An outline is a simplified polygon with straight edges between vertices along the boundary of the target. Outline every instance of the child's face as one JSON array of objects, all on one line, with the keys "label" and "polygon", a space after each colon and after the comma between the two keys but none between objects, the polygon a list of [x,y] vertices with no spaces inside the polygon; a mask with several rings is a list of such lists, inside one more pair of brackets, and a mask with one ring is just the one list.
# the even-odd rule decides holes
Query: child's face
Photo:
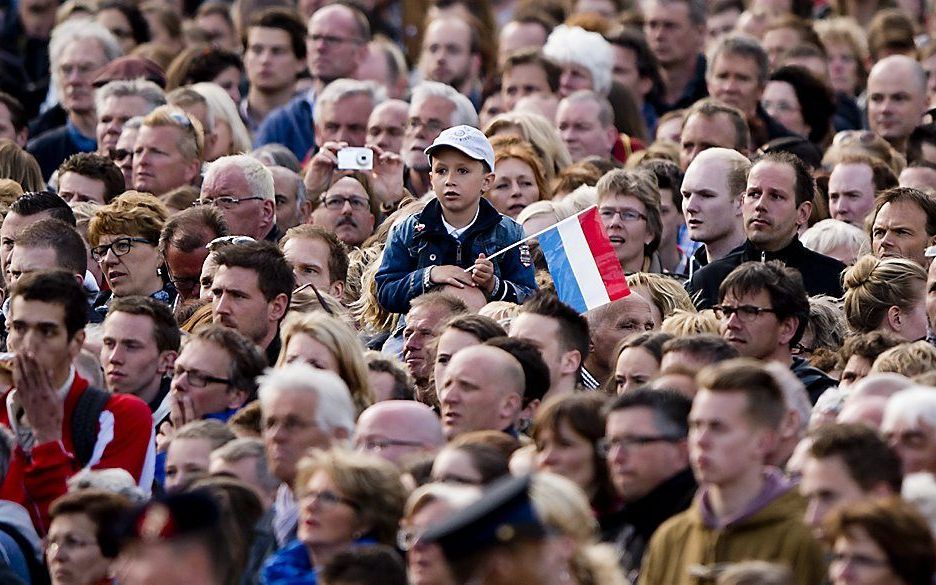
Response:
[{"label": "child's face", "polygon": [[489,191],[493,183],[495,175],[485,171],[485,165],[481,162],[471,158],[457,150],[448,147],[440,150],[432,157],[430,175],[432,187],[444,210],[454,213],[475,209],[483,193]]}]

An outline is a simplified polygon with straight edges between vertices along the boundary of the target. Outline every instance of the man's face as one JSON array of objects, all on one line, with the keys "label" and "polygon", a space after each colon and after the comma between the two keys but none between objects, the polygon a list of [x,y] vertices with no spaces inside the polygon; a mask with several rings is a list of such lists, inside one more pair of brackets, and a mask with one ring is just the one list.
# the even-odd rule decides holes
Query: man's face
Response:
[{"label": "man's face", "polygon": [[56,252],[52,247],[25,247],[20,245],[15,247],[10,257],[8,275],[10,289],[22,277],[34,272],[53,269],[60,269]]},{"label": "man's face", "polygon": [[762,45],[768,56],[769,65],[771,71],[776,70],[780,65],[780,61],[783,54],[789,49],[799,44],[802,40],[799,33],[794,28],[778,28],[765,32],[762,41]]},{"label": "man's face", "polygon": [[5,104],[0,103],[0,139],[10,140],[18,145],[22,148],[25,148],[26,144],[28,131],[25,127],[17,131],[13,124],[12,116],[10,111]]},{"label": "man's face", "polygon": [[249,27],[247,34],[247,44],[244,56],[244,63],[249,83],[262,93],[282,92],[294,86],[298,75],[306,65],[293,53],[290,35],[284,29],[263,27]]},{"label": "man's face", "polygon": [[62,97],[62,106],[68,111],[77,114],[93,114],[95,110],[93,81],[95,74],[107,61],[102,45],[96,39],[88,38],[83,38],[67,43],[62,52],[55,75],[58,81]]},{"label": "man's face", "polygon": [[617,45],[612,45],[614,52],[615,60],[612,72],[612,78],[626,87],[633,88],[637,98],[641,103],[646,92],[649,91],[649,86],[643,87],[640,85],[645,81],[641,79],[639,72],[637,56],[634,50],[630,48]]},{"label": "man's face", "polygon": [[690,164],[700,152],[710,148],[717,147],[735,149],[737,141],[734,125],[727,114],[719,113],[711,117],[698,114],[691,115],[686,121],[682,129],[680,137],[680,164],[683,169],[688,169]]},{"label": "man's face", "polygon": [[403,145],[403,138],[406,126],[408,107],[403,103],[392,102],[379,105],[372,111],[367,123],[367,142],[375,145],[388,152],[401,153]]},{"label": "man's face", "polygon": [[133,161],[133,183],[134,189],[156,195],[161,195],[177,187],[193,183],[199,172],[200,161],[185,156],[179,149],[179,142],[183,137],[183,129],[173,126],[163,126],[153,127],[144,125],[140,128],[135,142]]},{"label": "man's face", "polygon": [[280,390],[270,393],[270,398],[262,403],[262,437],[265,445],[270,471],[280,480],[291,484],[295,477],[297,464],[310,448],[327,449],[331,446],[332,436],[319,426],[317,419],[317,400],[311,393]]},{"label": "man's face", "polygon": [[432,342],[437,338],[442,322],[451,315],[443,308],[424,305],[411,309],[407,315],[406,324],[403,334],[403,360],[418,383],[425,383],[428,379],[432,370],[431,347]]},{"label": "man's face", "polygon": [[868,495],[854,479],[840,456],[834,455],[819,459],[808,455],[803,466],[799,488],[802,495],[808,501],[804,521],[813,531],[815,536],[820,539],[823,537],[822,524],[830,512],[842,506],[858,502],[864,500]]},{"label": "man's face", "polygon": [[14,245],[16,236],[24,229],[33,223],[45,218],[50,217],[49,212],[43,212],[29,216],[23,216],[11,211],[7,213],[0,227],[0,261],[2,261],[2,266],[4,277],[7,272],[10,258]]},{"label": "man's face", "polygon": [[573,369],[569,363],[570,357],[561,347],[560,330],[559,323],[553,318],[532,313],[522,313],[511,320],[509,335],[512,337],[526,339],[536,346],[548,368],[550,375],[551,387],[555,386],[564,374],[564,370]]},{"label": "man's face", "polygon": [[171,244],[166,247],[165,261],[168,268],[169,276],[183,301],[194,299],[199,297],[199,279],[204,261],[208,254],[208,250],[203,247],[197,247],[190,252],[184,252],[175,246]]},{"label": "man's face", "polygon": [[910,81],[906,66],[875,68],[868,80],[867,95],[868,121],[870,129],[876,134],[891,142],[899,143],[907,138],[915,127],[920,124],[927,105],[925,88]]},{"label": "man's face", "polygon": [[65,323],[65,309],[63,304],[32,300],[27,300],[20,296],[14,296],[10,305],[10,315],[8,319],[8,349],[15,353],[28,352],[33,354],[39,367],[48,373],[54,388],[65,383],[73,360],[79,352],[84,340],[84,331],[77,332],[73,338],[69,339]]},{"label": "man's face", "polygon": [[438,96],[432,96],[413,102],[409,108],[407,124],[403,140],[401,153],[408,168],[424,171],[429,171],[429,161],[424,151],[442,131],[450,126],[455,109],[455,104],[448,99]]},{"label": "man's face", "polygon": [[724,485],[737,480],[763,464],[768,445],[767,431],[752,424],[747,415],[748,399],[743,392],[714,392],[702,387],[694,398],[689,417],[689,446],[690,462],[695,476],[700,484]]},{"label": "man's face", "polygon": [[[143,295],[147,296],[161,289],[163,284],[157,274],[157,270],[162,260],[155,243],[131,242],[129,252],[118,257],[114,252],[113,247],[109,248],[98,263],[102,273],[115,296]],[[116,240],[131,237],[125,234],[109,234],[100,236],[98,246],[112,246]]]},{"label": "man's face", "polygon": [[430,23],[425,32],[422,45],[419,67],[424,79],[441,82],[460,89],[463,84],[475,76],[480,63],[480,56],[471,52],[471,30],[469,24],[457,19],[437,18]]},{"label": "man's face", "polygon": [[232,205],[216,203],[216,207],[223,215],[232,235],[243,235],[259,239],[265,237],[268,229],[275,213],[275,201],[260,199],[247,199],[260,195],[251,191],[250,186],[242,172],[229,168],[227,172],[210,174],[202,184],[200,195],[200,199],[214,202],[217,198],[225,197],[237,199],[238,203]]},{"label": "man's face", "polygon": [[118,153],[114,160],[115,164],[119,166],[124,177],[125,184],[127,188],[133,188],[133,163],[135,144],[136,138],[138,134],[138,129],[125,129],[121,133],[115,147]]},{"label": "man's face", "polygon": [[97,112],[98,118],[96,129],[96,134],[98,145],[98,152],[106,157],[111,149],[116,149],[124,124],[131,118],[145,115],[149,109],[148,105],[145,99],[139,96],[112,96],[103,101],[101,110]]},{"label": "man's face", "polygon": [[[730,317],[723,318],[720,323],[721,336],[738,350],[742,356],[760,359],[767,359],[775,352],[781,343],[788,343],[795,330],[796,319],[780,321],[773,312],[765,312],[749,317],[738,311]],[[773,310],[769,294],[766,290],[762,289],[756,294],[750,294],[737,297],[730,290],[719,304],[732,307],[749,306]],[[793,321],[792,332],[790,325],[789,321]]]},{"label": "man's face", "polygon": [[[414,439],[411,433],[411,426],[413,422],[405,413],[389,411],[363,413],[357,422],[355,429],[354,444],[358,450],[375,454],[395,464],[405,463],[406,458],[424,452],[428,449]],[[374,448],[368,449],[368,445],[381,445],[380,449]]]},{"label": "man's face", "polygon": [[452,148],[444,148],[433,152],[432,166],[430,174],[431,185],[442,207],[450,213],[462,213],[476,209],[482,194],[490,191],[493,186],[495,175],[486,171],[484,164]]},{"label": "man's face", "polygon": [[59,5],[58,1],[50,0],[21,0],[18,4],[18,14],[22,23],[24,31],[29,38],[48,40],[52,29],[55,25],[56,17],[56,10]]},{"label": "man's face", "polygon": [[233,52],[238,52],[241,48],[236,33],[225,18],[217,14],[205,14],[196,18],[195,21],[198,28],[205,33],[208,41],[214,46]]},{"label": "man's face", "polygon": [[344,286],[334,286],[328,265],[330,253],[328,244],[322,238],[296,237],[291,237],[283,247],[283,254],[290,265],[296,278],[296,287],[312,283],[318,290],[338,297]]},{"label": "man's face", "polygon": [[327,6],[315,12],[309,21],[307,40],[307,64],[312,77],[323,83],[328,83],[336,79],[351,77],[366,54],[366,39],[360,38],[353,16],[347,9]]},{"label": "man's face", "polygon": [[166,462],[166,473],[165,488],[169,492],[184,488],[197,479],[207,475],[210,461],[211,443],[208,439],[200,438],[178,438],[171,441],[167,451]]},{"label": "man's face", "polygon": [[[936,191],[936,169],[925,167],[907,167],[900,173],[898,183],[900,187],[907,187],[925,191],[929,190]],[[936,71],[933,75],[936,76]]]},{"label": "man's face", "polygon": [[298,180],[295,175],[278,172],[273,172],[275,203],[276,223],[282,233],[290,228],[304,222],[305,216],[308,212],[308,203],[306,202],[301,209],[297,204],[298,186]]},{"label": "man's face", "polygon": [[503,106],[506,111],[511,111],[521,98],[538,93],[552,95],[545,71],[540,65],[533,63],[527,63],[514,66],[509,70],[505,71],[502,77],[502,90]]},{"label": "man's face", "polygon": [[600,106],[590,100],[583,100],[571,101],[563,100],[559,105],[556,115],[556,124],[563,141],[566,145],[574,163],[589,156],[597,156],[603,158],[609,158],[616,136],[616,132],[613,127],[605,127],[599,119]]},{"label": "man's face", "polygon": [[88,201],[101,205],[105,204],[104,196],[105,186],[102,180],[88,177],[72,171],[63,173],[59,178],[59,186],[58,193],[61,198],[71,205]]},{"label": "man's face", "polygon": [[933,244],[936,237],[928,236],[926,230],[926,216],[922,209],[913,201],[893,201],[883,205],[875,217],[871,232],[873,253],[880,258],[905,258],[916,262],[922,266],[928,266],[928,260],[924,254],[926,247]]},{"label": "man's face", "polygon": [[689,236],[694,241],[705,243],[718,241],[736,232],[741,223],[740,193],[730,193],[727,177],[729,171],[728,165],[721,161],[706,159],[705,164],[690,164],[682,181],[683,212]]},{"label": "man's face", "polygon": [[720,101],[738,108],[749,117],[754,115],[763,90],[758,78],[758,65],[754,59],[744,56],[723,52],[718,56],[709,73],[706,80],[709,94]]},{"label": "man's face", "polygon": [[570,62],[566,62],[561,65],[559,92],[560,97],[566,97],[579,90],[594,90],[594,80],[590,70],[586,67],[580,64]]},{"label": "man's face", "polygon": [[[352,177],[345,177],[334,183],[323,196],[318,206],[312,214],[312,223],[333,232],[344,243],[350,247],[358,246],[362,243],[373,233],[375,218],[370,209],[368,195],[362,184]],[[347,200],[337,209],[329,209],[325,203],[331,198]],[[357,202],[352,204],[352,199]]]},{"label": "man's face", "polygon": [[882,430],[887,441],[900,457],[904,476],[913,473],[923,472],[930,473],[936,472],[936,429],[921,420],[916,421],[898,420],[889,428]]},{"label": "man's face", "polygon": [[638,294],[633,294],[615,301],[603,311],[603,318],[599,321],[589,321],[592,346],[591,354],[602,368],[609,369],[613,366],[611,362],[613,349],[619,341],[635,334],[653,330],[654,322],[650,303]]},{"label": "man's face", "polygon": [[609,412],[606,424],[606,439],[611,447],[606,457],[610,478],[617,494],[625,502],[632,502],[645,496],[666,480],[688,466],[688,459],[685,439],[635,443],[635,439],[664,438],[654,421],[656,417],[650,408],[637,406]]},{"label": "man's face", "polygon": [[[649,229],[646,217],[647,210],[645,205],[634,195],[613,194],[604,197],[599,206],[599,212],[602,223],[617,257],[625,271],[640,270],[643,264],[645,255],[645,246],[653,240],[653,235]],[[636,214],[634,219],[624,220],[624,214]]]},{"label": "man's face", "polygon": [[501,380],[496,379],[499,371],[495,372],[486,361],[468,353],[455,354],[446,370],[445,377],[437,391],[439,396],[441,417],[444,435],[449,440],[462,433],[480,430],[502,430],[500,423],[502,414],[507,407],[507,401],[514,398],[519,411],[520,397],[507,391],[502,387]]},{"label": "man's face", "polygon": [[690,19],[688,3],[675,1],[669,2],[656,0],[646,5],[644,31],[651,50],[665,69],[695,58],[700,50],[704,32],[702,26],[693,24]]},{"label": "man's face", "polygon": [[104,373],[107,390],[113,393],[125,393],[140,396],[146,391],[158,386],[161,379],[171,368],[175,352],[169,351],[160,352],[156,344],[154,322],[149,316],[132,314],[121,311],[111,311],[104,320],[102,345],[99,357]]},{"label": "man's face", "polygon": [[193,385],[191,379],[192,375],[209,377],[226,380],[230,377],[232,356],[222,347],[212,342],[192,338],[182,348],[174,364],[175,372],[171,385],[171,393],[185,395],[191,399],[195,417],[200,419],[210,414],[222,413],[230,408],[238,408],[242,406],[246,397],[245,393],[234,388],[229,384],[217,381],[207,381],[203,388]]},{"label": "man's face", "polygon": [[805,201],[797,207],[795,191],[795,173],[792,167],[782,163],[764,161],[756,164],[752,168],[747,181],[747,188],[742,201],[742,209],[746,236],[761,250],[776,251],[786,247],[794,237],[799,225],[806,223],[811,210],[811,203]]},{"label": "man's face", "polygon": [[840,376],[839,388],[845,389],[850,387],[867,376],[870,372],[872,364],[869,360],[857,354],[853,354],[849,358],[844,367]]},{"label": "man's face", "polygon": [[319,120],[316,124],[315,141],[320,145],[330,141],[337,142],[346,142],[353,147],[364,147],[367,136],[367,122],[373,108],[373,101],[366,95],[357,94],[349,96],[332,103],[321,103],[318,107]]},{"label": "man's face", "polygon": [[863,228],[865,218],[874,208],[875,187],[873,181],[873,173],[871,168],[864,164],[839,164],[834,167],[829,179],[829,201],[830,213],[834,219],[841,221]]},{"label": "man's face", "polygon": [[256,272],[247,268],[221,265],[217,271],[212,284],[212,305],[213,321],[238,331],[249,339],[259,344],[267,338],[276,325],[279,317],[272,302],[267,301],[259,287],[258,276]]},{"label": "man's face", "polygon": [[519,50],[527,48],[540,48],[544,46],[547,34],[542,25],[530,22],[529,23],[514,21],[510,21],[501,29],[498,46],[498,62],[502,65],[508,55]]},{"label": "man's face", "polygon": [[716,14],[709,14],[706,20],[706,39],[707,47],[713,47],[722,36],[733,31],[738,20],[741,14],[735,7],[730,9],[722,11]]}]

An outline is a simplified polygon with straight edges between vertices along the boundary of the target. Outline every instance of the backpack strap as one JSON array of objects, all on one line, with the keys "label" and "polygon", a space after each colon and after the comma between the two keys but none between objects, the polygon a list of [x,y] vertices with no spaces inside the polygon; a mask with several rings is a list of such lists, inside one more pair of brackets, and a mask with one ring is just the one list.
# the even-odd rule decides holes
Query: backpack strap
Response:
[{"label": "backpack strap", "polygon": [[72,439],[76,457],[82,467],[86,466],[91,459],[97,439],[98,429],[98,421],[101,413],[111,397],[109,393],[89,386],[79,398],[73,411],[71,419]]},{"label": "backpack strap", "polygon": [[6,522],[0,521],[0,531],[10,537],[17,545],[26,562],[28,570],[30,574],[30,581],[31,585],[47,585],[51,582],[48,573],[42,562],[37,558],[35,549],[22,533],[13,525]]}]

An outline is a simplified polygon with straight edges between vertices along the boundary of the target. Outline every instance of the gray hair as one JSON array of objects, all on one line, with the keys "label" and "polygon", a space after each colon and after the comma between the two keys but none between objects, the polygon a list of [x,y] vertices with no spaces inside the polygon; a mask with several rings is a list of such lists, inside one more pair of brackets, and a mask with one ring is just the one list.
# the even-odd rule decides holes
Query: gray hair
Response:
[{"label": "gray hair", "polygon": [[722,37],[709,53],[707,65],[706,79],[712,74],[717,59],[721,54],[726,53],[750,59],[757,63],[757,81],[762,88],[768,82],[769,68],[768,55],[758,40],[750,36],[739,33],[732,33]]},{"label": "gray hair", "polygon": [[916,423],[922,422],[936,429],[936,392],[933,387],[914,385],[902,390],[892,395],[886,404],[880,432],[886,433],[890,431],[901,421]]},{"label": "gray hair", "polygon": [[259,147],[250,152],[250,155],[259,160],[264,164],[268,166],[282,166],[297,173],[301,173],[301,166],[299,161],[295,154],[283,145],[276,143],[271,143]]},{"label": "gray hair", "polygon": [[67,46],[76,41],[87,39],[97,40],[105,56],[105,62],[110,62],[122,55],[122,50],[116,38],[107,28],[93,21],[81,20],[68,20],[57,26],[52,30],[49,48],[51,83],[58,101],[62,101],[61,92],[63,88],[59,73],[59,64],[62,54]]},{"label": "gray hair", "polygon": [[788,366],[775,362],[771,362],[764,365],[768,373],[772,376],[783,393],[786,406],[788,410],[796,411],[799,419],[798,437],[802,439],[808,428],[812,411],[812,404],[804,385]]},{"label": "gray hair", "polygon": [[272,174],[260,161],[246,154],[239,154],[220,157],[212,162],[207,164],[203,182],[206,183],[216,175],[226,172],[229,168],[236,168],[243,174],[252,195],[261,197],[265,200],[275,200],[275,192]]},{"label": "gray hair", "polygon": [[269,369],[257,379],[259,386],[258,394],[261,405],[269,403],[276,393],[285,391],[312,394],[316,408],[315,419],[316,424],[328,433],[338,429],[345,429],[348,437],[353,436],[356,410],[346,383],[333,372],[317,369],[305,363],[292,363],[282,367]]},{"label": "gray hair", "polygon": [[210,455],[211,459],[217,458],[229,463],[233,463],[250,458],[256,458],[256,474],[263,488],[269,492],[274,491],[282,482],[270,472],[263,442],[257,438],[243,437],[231,441],[213,450]]},{"label": "gray hair", "polygon": [[578,26],[558,25],[550,34],[542,50],[544,56],[554,61],[561,66],[567,63],[575,64],[585,68],[591,73],[594,91],[606,96],[611,88],[614,60],[614,54],[612,46],[600,33],[588,31]]},{"label": "gray hair", "polygon": [[359,95],[367,96],[371,100],[373,108],[386,99],[386,90],[375,82],[343,78],[330,82],[316,97],[316,106],[313,110],[313,120],[315,124],[319,124],[323,104],[333,104],[343,99]]},{"label": "gray hair", "polygon": [[477,112],[469,99],[449,85],[433,81],[423,81],[413,89],[410,102],[411,107],[417,103],[430,97],[439,97],[449,100],[455,107],[449,126],[465,125],[472,126],[477,128],[480,124]]},{"label": "gray hair", "polygon": [[136,116],[127,120],[124,124],[122,128],[122,132],[128,130],[139,130],[143,124],[144,116]]},{"label": "gray hair", "polygon": [[166,97],[164,91],[154,82],[140,78],[131,80],[116,80],[108,83],[95,91],[95,106],[98,111],[102,110],[104,102],[110,98],[129,97],[141,97],[147,104],[147,113],[158,107],[166,104]]},{"label": "gray hair", "polygon": [[562,99],[569,104],[574,103],[588,101],[595,103],[599,107],[598,118],[599,122],[605,127],[609,127],[614,126],[614,114],[612,105],[605,96],[596,91],[588,90],[579,90]]},{"label": "gray hair", "polygon": [[[307,199],[307,190],[300,174],[286,167],[277,165],[265,165],[271,170],[271,174],[280,173],[284,174],[296,182],[297,189],[296,194],[296,209],[298,211]],[[275,176],[274,178],[274,185],[275,183]]]}]

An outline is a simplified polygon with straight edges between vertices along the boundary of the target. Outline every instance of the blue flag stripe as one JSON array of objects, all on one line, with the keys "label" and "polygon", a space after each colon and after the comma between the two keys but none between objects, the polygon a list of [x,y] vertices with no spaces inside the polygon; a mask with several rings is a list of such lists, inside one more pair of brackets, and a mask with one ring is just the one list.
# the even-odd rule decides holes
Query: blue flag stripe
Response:
[{"label": "blue flag stripe", "polygon": [[570,306],[581,314],[587,312],[587,306],[565,251],[558,229],[551,229],[539,235],[538,240],[545,257],[560,300]]}]

